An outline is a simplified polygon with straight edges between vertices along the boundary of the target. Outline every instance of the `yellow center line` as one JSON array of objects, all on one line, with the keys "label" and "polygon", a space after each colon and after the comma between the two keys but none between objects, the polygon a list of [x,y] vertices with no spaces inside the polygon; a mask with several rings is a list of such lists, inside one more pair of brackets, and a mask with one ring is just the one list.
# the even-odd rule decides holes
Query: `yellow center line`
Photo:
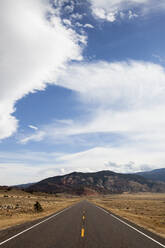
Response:
[{"label": "yellow center line", "polygon": [[83,227],[81,230],[81,237],[83,238],[85,234],[85,229]]},{"label": "yellow center line", "polygon": [[81,234],[81,238],[84,238],[85,234],[85,230],[84,226],[86,217],[85,216],[85,211],[83,211],[82,219],[82,223]]}]

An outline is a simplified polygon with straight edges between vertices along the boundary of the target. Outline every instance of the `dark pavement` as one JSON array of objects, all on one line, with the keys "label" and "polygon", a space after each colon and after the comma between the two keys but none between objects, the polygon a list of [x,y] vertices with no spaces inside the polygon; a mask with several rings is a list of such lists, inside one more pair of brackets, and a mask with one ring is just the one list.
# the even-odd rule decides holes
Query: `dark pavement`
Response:
[{"label": "dark pavement", "polygon": [[[137,226],[127,221],[122,222],[114,216],[109,213],[86,201],[83,201],[58,214],[46,221],[23,233],[16,237],[11,239],[5,243],[1,243],[17,233],[21,232],[30,226],[25,227],[25,225],[19,228],[19,232],[17,226],[17,232],[12,228],[8,232],[5,230],[0,232],[0,248],[156,248],[165,247],[165,239],[164,239]],[[141,233],[134,229],[138,229]],[[150,236],[148,238],[144,235]]]}]

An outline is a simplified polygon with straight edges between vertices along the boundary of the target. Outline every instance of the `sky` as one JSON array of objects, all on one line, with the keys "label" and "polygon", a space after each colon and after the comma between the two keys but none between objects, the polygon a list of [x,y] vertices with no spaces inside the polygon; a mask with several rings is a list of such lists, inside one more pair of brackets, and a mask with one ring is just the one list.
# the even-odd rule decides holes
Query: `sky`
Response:
[{"label": "sky", "polygon": [[90,172],[104,170],[110,170],[123,173],[131,173],[150,170],[165,167],[165,45],[165,34],[164,30],[165,16],[165,0],[11,0],[0,0],[0,185],[13,185],[39,181],[48,177],[65,174],[75,171]]}]

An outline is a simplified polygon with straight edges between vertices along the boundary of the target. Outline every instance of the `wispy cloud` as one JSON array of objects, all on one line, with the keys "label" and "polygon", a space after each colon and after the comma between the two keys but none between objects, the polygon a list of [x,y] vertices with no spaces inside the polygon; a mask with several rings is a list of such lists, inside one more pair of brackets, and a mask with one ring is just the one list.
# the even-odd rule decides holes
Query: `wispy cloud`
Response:
[{"label": "wispy cloud", "polygon": [[39,130],[37,129],[39,128],[33,125],[29,125],[28,127],[35,130]]},{"label": "wispy cloud", "polygon": [[[65,73],[61,76],[57,82],[62,86],[73,90],[77,92],[80,100],[90,110],[87,117],[82,120],[77,119],[73,120],[58,120],[44,126],[34,135],[23,137],[22,143],[38,141],[38,135],[42,141],[50,140],[56,143],[71,143],[77,145],[82,143],[86,144],[86,149],[99,146],[108,147],[114,147],[118,153],[113,153],[120,159],[116,161],[114,156],[114,162],[127,164],[130,160],[139,162],[141,165],[146,164],[157,164],[161,165],[165,159],[164,153],[165,133],[165,117],[164,113],[165,99],[164,95],[165,93],[165,72],[162,66],[151,63],[130,61],[132,62],[127,62],[109,63],[105,62],[89,63],[83,63],[71,65]],[[112,140],[114,134],[119,137],[118,141],[115,143],[106,140],[106,135]],[[127,160],[122,160],[121,154],[124,149]],[[131,154],[130,150],[133,145],[134,149],[133,157],[130,159]],[[96,160],[95,156],[91,156],[95,165]],[[155,161],[159,158],[161,163]],[[40,131],[44,133],[40,137]],[[103,134],[100,137],[99,143],[99,134]],[[89,165],[91,161],[86,161]],[[71,78],[70,82],[67,78]],[[89,140],[92,140],[92,145]]]}]

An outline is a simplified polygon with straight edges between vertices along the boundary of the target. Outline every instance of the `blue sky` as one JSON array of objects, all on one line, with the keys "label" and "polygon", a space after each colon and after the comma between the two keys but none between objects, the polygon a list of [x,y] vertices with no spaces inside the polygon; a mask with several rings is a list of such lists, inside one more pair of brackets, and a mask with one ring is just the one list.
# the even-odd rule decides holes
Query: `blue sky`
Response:
[{"label": "blue sky", "polygon": [[165,69],[165,34],[164,30],[165,14],[165,5],[164,0],[85,0],[12,0],[1,0],[0,5],[0,28],[1,32],[0,51],[0,72],[1,76],[0,91],[0,185],[6,184],[10,185],[37,181],[47,177],[77,171],[90,172],[88,171],[111,170],[118,172],[134,172],[164,167],[165,163],[164,147],[165,141]]}]

